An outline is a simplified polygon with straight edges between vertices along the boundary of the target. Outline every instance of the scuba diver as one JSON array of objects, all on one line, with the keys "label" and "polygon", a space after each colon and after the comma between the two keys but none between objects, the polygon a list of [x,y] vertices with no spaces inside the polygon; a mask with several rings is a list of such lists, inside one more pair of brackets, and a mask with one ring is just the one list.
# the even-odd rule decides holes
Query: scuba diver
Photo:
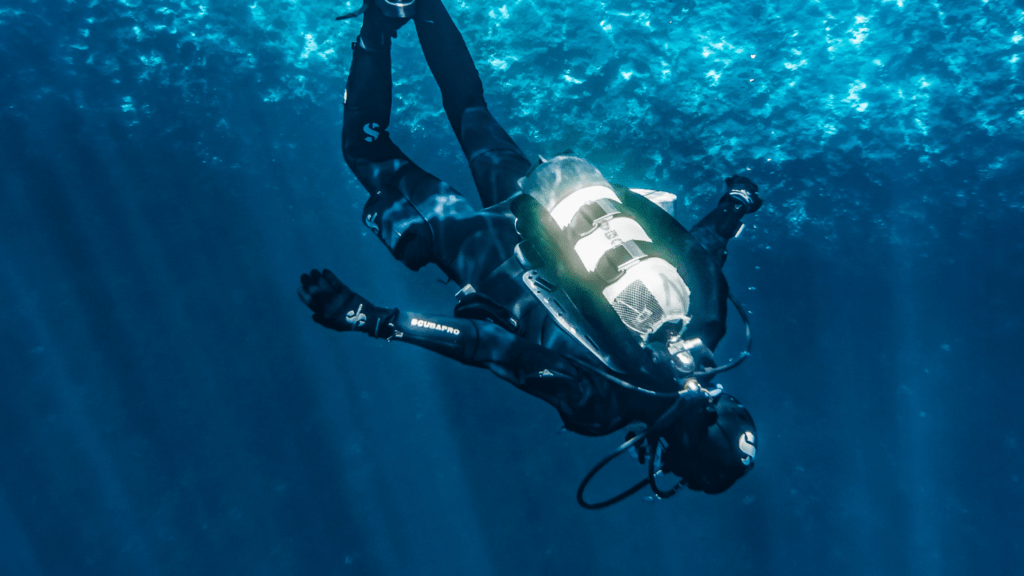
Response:
[{"label": "scuba diver", "polygon": [[[729,290],[722,272],[727,242],[742,230],[741,218],[762,206],[755,184],[741,175],[726,179],[726,192],[715,208],[688,232],[670,213],[672,194],[631,189],[608,182],[594,165],[568,152],[532,164],[488,111],[480,78],[462,37],[440,0],[366,0],[361,10],[338,19],[364,15],[355,43],[344,105],[342,144],[345,161],[369,193],[362,220],[398,260],[414,271],[432,262],[461,287],[453,316],[447,317],[376,306],[325,269],[301,275],[300,299],[313,311],[313,321],[331,329],[417,345],[468,365],[487,368],[506,381],[556,407],[567,430],[593,437],[627,429],[626,441],[588,473],[577,490],[577,501],[588,509],[611,505],[648,486],[661,498],[672,496],[682,486],[712,494],[724,491],[754,466],[756,431],[748,410],[712,382],[714,375],[735,366],[749,354],[749,324],[741,307],[733,301],[747,328],[747,349],[728,365],[716,366],[713,351],[724,334]],[[410,19],[442,96],[444,109],[468,161],[484,210],[475,210],[458,191],[413,163],[389,138],[392,91],[391,40]],[[594,474],[626,450],[647,466],[645,478],[616,496],[600,502],[587,501],[583,493]],[[680,479],[668,489],[661,486],[669,472]]]}]

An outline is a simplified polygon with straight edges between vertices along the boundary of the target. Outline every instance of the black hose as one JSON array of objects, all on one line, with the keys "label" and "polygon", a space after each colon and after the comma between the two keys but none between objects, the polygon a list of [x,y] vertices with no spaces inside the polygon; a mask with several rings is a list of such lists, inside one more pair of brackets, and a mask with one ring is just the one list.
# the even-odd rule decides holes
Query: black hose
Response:
[{"label": "black hose", "polygon": [[584,498],[584,491],[591,480],[602,468],[624,452],[647,437],[651,430],[650,428],[639,433],[634,437],[628,440],[594,466],[581,482],[576,495],[578,503],[584,508],[593,510],[607,507],[621,501],[637,492],[650,482],[647,477],[633,486],[610,499],[595,503],[589,503]]},{"label": "black hose", "polygon": [[734,297],[730,291],[727,296],[733,304],[740,316],[745,326],[746,338],[747,343],[746,348],[735,360],[721,367],[714,368],[692,374],[699,378],[709,376],[730,370],[742,363],[751,354],[752,340],[752,334],[750,326],[749,318],[746,312]]},{"label": "black hose", "polygon": [[[652,491],[660,498],[665,499],[674,495],[678,489],[683,483],[682,481],[678,482],[672,489],[666,492],[661,490],[656,483],[655,457],[652,457],[648,464],[648,474],[647,479]],[[655,450],[657,453],[657,446]]]},{"label": "black hose", "polygon": [[592,371],[602,377],[624,388],[634,391],[639,392],[652,397],[667,399],[674,399],[679,396],[679,392],[666,393],[658,392],[633,385],[610,372],[589,364],[581,362],[580,367]]},{"label": "black hose", "polygon": [[[625,442],[591,469],[581,482],[577,491],[577,501],[583,507],[589,509],[600,509],[616,503],[630,496],[638,491],[645,485],[650,485],[652,489],[659,497],[666,498],[674,494],[680,485],[675,486],[670,492],[661,491],[654,482],[654,462],[660,440],[660,432],[668,427],[677,419],[677,415],[689,402],[695,393],[687,391],[674,395],[676,400],[671,407],[662,414],[654,424]],[[648,443],[652,450],[648,466],[648,474],[646,478],[625,491],[610,499],[593,504],[586,501],[583,495],[586,488],[590,481],[602,468],[631,447],[647,438],[653,438]]]}]

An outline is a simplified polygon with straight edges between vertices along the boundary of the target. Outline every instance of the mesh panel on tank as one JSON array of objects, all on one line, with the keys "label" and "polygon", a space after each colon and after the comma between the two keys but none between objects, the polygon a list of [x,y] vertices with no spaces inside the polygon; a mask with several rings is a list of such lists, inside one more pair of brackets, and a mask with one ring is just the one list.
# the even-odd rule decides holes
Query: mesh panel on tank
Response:
[{"label": "mesh panel on tank", "polygon": [[664,313],[658,302],[642,281],[637,280],[632,283],[616,297],[612,305],[619,318],[631,329],[643,335],[651,333],[661,323]]}]

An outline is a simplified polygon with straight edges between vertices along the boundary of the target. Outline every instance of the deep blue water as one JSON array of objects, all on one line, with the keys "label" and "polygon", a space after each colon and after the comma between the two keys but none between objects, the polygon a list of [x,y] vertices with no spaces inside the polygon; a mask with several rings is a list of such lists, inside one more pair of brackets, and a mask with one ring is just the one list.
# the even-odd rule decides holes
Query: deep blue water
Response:
[{"label": "deep blue water", "polygon": [[[433,267],[414,274],[395,262],[359,222],[364,195],[340,155],[341,95],[357,24],[332,21],[351,6],[274,0],[245,2],[17,0],[0,8],[0,573],[13,575],[286,574],[656,574],[1024,574],[1024,451],[1021,334],[1024,315],[1024,217],[1024,8],[1011,0],[839,2],[553,2],[448,4],[479,65],[492,109],[530,155],[574,149],[622,184],[677,192],[679,220],[692,225],[718,197],[721,177],[741,171],[761,184],[766,205],[732,247],[726,275],[755,322],[755,356],[721,382],[752,410],[760,435],[757,469],[721,496],[686,493],[664,503],[635,499],[601,512],[587,512],[574,503],[576,483],[621,437],[590,439],[561,432],[556,411],[492,376],[411,348],[327,331],[313,323],[294,294],[300,272],[329,266],[379,304],[448,314],[456,289]],[[471,196],[473,186],[412,33],[396,41],[394,138],[413,159]],[[637,478],[639,468],[620,462],[602,486],[609,489]],[[721,354],[743,344],[735,323]]]}]

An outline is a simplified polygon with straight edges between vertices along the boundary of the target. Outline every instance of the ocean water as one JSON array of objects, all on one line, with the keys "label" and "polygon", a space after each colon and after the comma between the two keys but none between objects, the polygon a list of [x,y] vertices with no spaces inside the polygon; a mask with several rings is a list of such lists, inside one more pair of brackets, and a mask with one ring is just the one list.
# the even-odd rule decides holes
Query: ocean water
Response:
[{"label": "ocean water", "polygon": [[[608,575],[641,574],[917,575],[1024,574],[1024,393],[1021,388],[1024,305],[1024,5],[1010,0],[805,2],[595,1],[448,2],[481,71],[491,109],[530,156],[573,149],[621,184],[678,193],[677,218],[691,226],[719,198],[722,177],[741,172],[760,184],[765,204],[732,246],[725,274],[754,322],[754,356],[720,381],[752,411],[759,430],[758,468],[721,496],[687,493],[659,503],[639,496],[604,511],[585,511],[574,502],[577,482],[622,436],[591,439],[563,432],[556,411],[490,375],[406,346],[326,331],[312,322],[295,295],[299,273],[327,266],[377,304],[446,315],[456,290],[435,267],[413,273],[400,266],[359,222],[365,195],[339,153],[342,93],[358,23],[333,21],[354,4],[281,0],[204,2],[197,0],[15,0],[0,7],[0,575],[429,575]],[[474,188],[411,29],[394,46],[395,97],[392,136],[414,160],[472,197]],[[609,492],[640,477],[640,467],[619,461],[594,489]],[[718,357],[740,351],[742,331],[734,318]]]}]

